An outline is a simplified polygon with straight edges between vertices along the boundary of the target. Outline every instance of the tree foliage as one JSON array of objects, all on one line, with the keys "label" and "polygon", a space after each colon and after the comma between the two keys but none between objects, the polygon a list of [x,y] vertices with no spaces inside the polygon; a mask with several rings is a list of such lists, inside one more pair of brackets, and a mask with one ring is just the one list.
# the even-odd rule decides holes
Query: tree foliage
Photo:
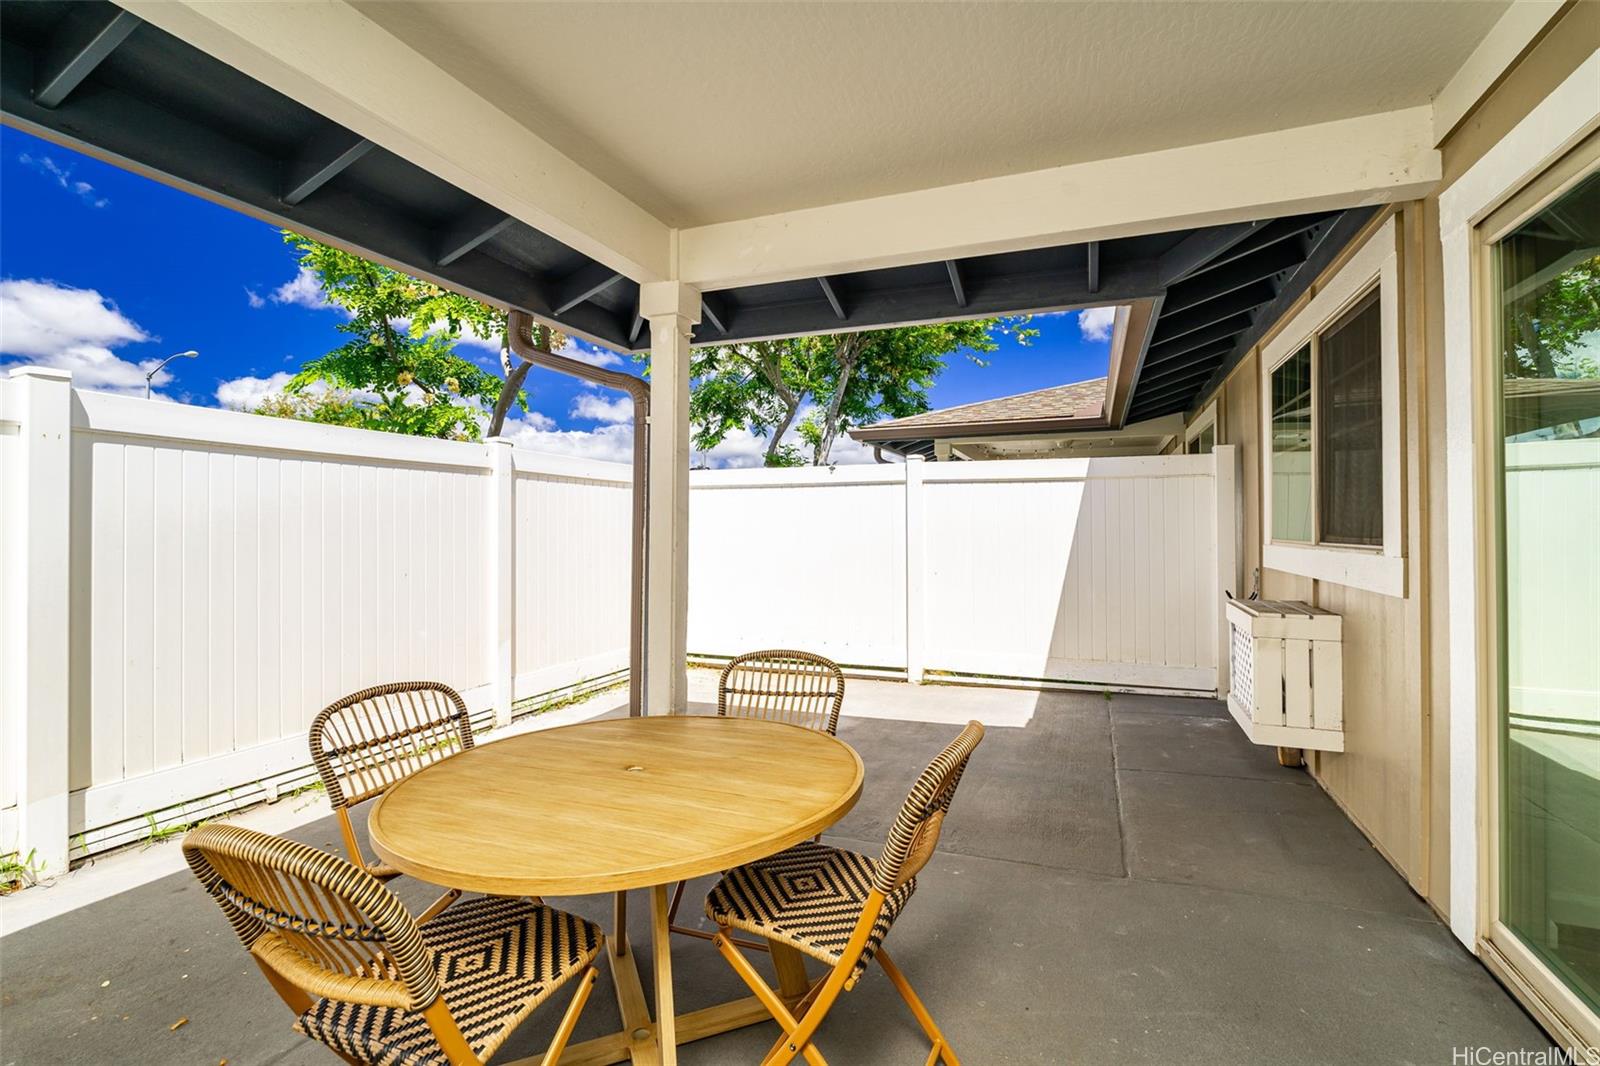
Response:
[{"label": "tree foliage", "polygon": [[1514,377],[1568,378],[1600,378],[1600,372],[1590,346],[1600,330],[1600,255],[1576,262],[1527,295],[1509,302],[1503,317],[1507,375]]},{"label": "tree foliage", "polygon": [[[826,465],[839,434],[852,427],[928,411],[928,389],[957,353],[982,366],[1006,334],[1026,345],[1038,334],[1022,316],[704,347],[693,351],[690,374],[695,384],[689,405],[696,449],[710,450],[739,428],[769,439],[764,459],[767,466]],[[805,450],[784,438],[793,427]]]},{"label": "tree foliage", "polygon": [[[527,400],[521,389],[527,364],[514,367],[506,349],[504,313],[488,304],[286,230],[283,240],[297,250],[299,265],[311,272],[325,297],[350,316],[338,328],[348,339],[337,348],[305,363],[288,383],[285,396],[268,399],[257,413],[429,437],[476,440],[488,421],[491,434],[497,431],[513,400],[527,410]],[[499,341],[504,378],[456,353],[456,346],[465,334]]]}]

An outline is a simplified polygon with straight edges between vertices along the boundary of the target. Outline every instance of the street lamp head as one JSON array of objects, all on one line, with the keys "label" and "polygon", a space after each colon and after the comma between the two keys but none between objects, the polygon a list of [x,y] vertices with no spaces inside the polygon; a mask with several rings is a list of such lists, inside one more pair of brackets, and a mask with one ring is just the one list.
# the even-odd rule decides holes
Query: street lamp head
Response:
[{"label": "street lamp head", "polygon": [[172,358],[191,358],[198,357],[199,353],[195,350],[188,350],[177,354]]}]

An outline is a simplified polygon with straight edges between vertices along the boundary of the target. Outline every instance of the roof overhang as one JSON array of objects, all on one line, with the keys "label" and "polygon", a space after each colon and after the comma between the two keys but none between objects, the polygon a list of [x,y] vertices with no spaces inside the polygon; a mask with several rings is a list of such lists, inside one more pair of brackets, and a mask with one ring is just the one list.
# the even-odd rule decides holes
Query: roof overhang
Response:
[{"label": "roof overhang", "polygon": [[[470,55],[448,56],[443,43],[398,35],[399,5],[201,3],[179,0],[72,3],[44,0],[0,6],[0,106],[6,122],[503,306],[520,309],[577,336],[620,350],[643,351],[650,340],[638,306],[639,283],[673,277],[705,290],[697,345],[1149,300],[1158,309],[1146,350],[1110,418],[1147,419],[1192,403],[1304,282],[1377,205],[1418,195],[1439,179],[1432,109],[1423,104],[1194,143],[1168,143],[1130,154],[735,219],[673,228],[547,136],[493,103]],[[478,19],[555,18],[509,5],[480,7],[463,23],[458,6],[424,4],[454,33]],[[1288,33],[1239,4],[1227,13],[1260,34]],[[803,80],[785,84],[799,98],[817,89]],[[687,9],[662,18],[700,18]],[[1126,46],[1109,36],[1098,49]],[[752,48],[782,44],[757,37]]]}]

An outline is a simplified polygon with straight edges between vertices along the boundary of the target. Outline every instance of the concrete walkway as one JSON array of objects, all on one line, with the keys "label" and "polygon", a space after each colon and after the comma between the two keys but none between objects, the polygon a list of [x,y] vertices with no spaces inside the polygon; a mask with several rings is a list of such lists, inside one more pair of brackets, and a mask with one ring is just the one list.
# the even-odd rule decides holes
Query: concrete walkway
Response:
[{"label": "concrete walkway", "polygon": [[[841,736],[860,750],[869,771],[863,800],[827,839],[874,854],[915,774],[969,716],[994,726],[975,757],[915,900],[890,936],[896,955],[967,1063],[1452,1063],[1452,1048],[1545,1049],[1547,1040],[1303,772],[1278,768],[1271,752],[1247,744],[1219,704],[1210,701],[851,682]],[[326,1063],[334,1058],[289,1030],[290,1017],[244,954],[220,913],[186,871],[178,870],[114,895],[73,890],[97,900],[9,933],[10,900],[0,913],[0,1063]],[[880,973],[871,972],[826,1023],[818,1044],[835,1064],[923,1062],[921,1036]],[[691,1010],[744,993],[710,944],[682,939],[673,951],[679,1010]],[[766,1025],[684,1047],[684,1065],[755,1062],[777,1033]],[[521,1028],[497,1061],[541,1051],[560,1011],[546,1008]],[[617,1028],[614,1000],[603,986],[590,1002],[577,1040]],[[322,816],[287,833],[337,851],[335,822]],[[558,901],[599,921],[609,916],[607,898]],[[401,878],[401,894],[415,906],[429,898],[429,888]],[[648,954],[648,931],[641,921],[631,932],[637,949]],[[695,673],[695,699],[706,696],[710,675]]]}]

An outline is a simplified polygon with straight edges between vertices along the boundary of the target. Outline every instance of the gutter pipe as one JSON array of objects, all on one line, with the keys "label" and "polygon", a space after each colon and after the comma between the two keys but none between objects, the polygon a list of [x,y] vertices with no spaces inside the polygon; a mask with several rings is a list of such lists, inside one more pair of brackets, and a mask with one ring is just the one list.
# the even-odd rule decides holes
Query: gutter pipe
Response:
[{"label": "gutter pipe", "polygon": [[508,315],[507,336],[510,351],[525,362],[628,393],[633,403],[632,527],[630,600],[629,693],[629,715],[637,717],[643,713],[645,583],[644,568],[648,498],[648,443],[650,400],[650,386],[642,379],[630,374],[596,367],[584,362],[540,349],[533,342],[535,319],[525,311],[511,310]]}]

